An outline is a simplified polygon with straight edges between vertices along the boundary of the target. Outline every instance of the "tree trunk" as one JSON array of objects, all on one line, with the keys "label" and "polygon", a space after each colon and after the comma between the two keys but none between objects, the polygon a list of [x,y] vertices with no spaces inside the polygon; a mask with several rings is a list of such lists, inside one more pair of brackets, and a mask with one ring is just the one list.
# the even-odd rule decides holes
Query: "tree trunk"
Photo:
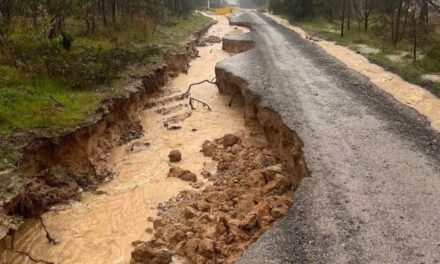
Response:
[{"label": "tree trunk", "polygon": [[365,0],[364,13],[364,31],[367,32],[368,32],[369,24],[370,9],[369,4],[369,0]]},{"label": "tree trunk", "polygon": [[342,6],[342,10],[341,27],[341,37],[343,38],[345,34],[345,20],[346,4],[346,0],[342,0],[343,2]]},{"label": "tree trunk", "polygon": [[417,32],[418,34],[417,25],[416,15],[416,11],[414,8],[413,15],[413,63],[416,63],[417,61],[417,55],[418,43]]},{"label": "tree trunk", "polygon": [[112,20],[113,24],[116,24],[117,22],[117,0],[113,0],[112,5]]},{"label": "tree trunk", "polygon": [[393,39],[394,46],[397,46],[399,39],[400,32],[401,18],[402,11],[403,5],[403,0],[400,0],[399,2],[397,14],[395,21],[395,28],[394,32]]},{"label": "tree trunk", "polygon": [[106,9],[105,0],[102,0],[100,1],[101,5],[101,9],[102,21],[104,26],[107,27],[107,22]]},{"label": "tree trunk", "polygon": [[421,0],[420,3],[420,19],[419,17],[420,23],[420,30],[423,34],[420,35],[422,36],[426,36],[428,33],[429,12],[429,9],[428,2],[425,0]]},{"label": "tree trunk", "polygon": [[406,1],[405,10],[405,14],[404,23],[399,37],[401,41],[402,40],[407,31],[408,19],[409,18],[410,0],[408,0]]}]

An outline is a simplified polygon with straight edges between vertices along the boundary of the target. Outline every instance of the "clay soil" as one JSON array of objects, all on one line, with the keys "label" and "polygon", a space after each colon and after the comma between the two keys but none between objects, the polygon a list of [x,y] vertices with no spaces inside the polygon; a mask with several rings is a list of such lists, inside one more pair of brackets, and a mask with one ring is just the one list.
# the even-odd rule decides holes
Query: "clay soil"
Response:
[{"label": "clay soil", "polygon": [[209,185],[203,190],[189,190],[180,192],[178,196],[159,206],[159,216],[155,219],[150,219],[153,223],[155,233],[151,240],[145,242],[139,241],[133,243],[136,247],[132,254],[132,263],[167,264],[175,260],[181,259],[189,263],[234,263],[251,243],[257,240],[276,220],[285,215],[292,202],[292,175],[286,168],[276,152],[270,149],[262,130],[255,125],[250,129],[237,135],[226,135],[222,138],[205,142],[201,150],[205,156],[209,156],[217,164],[215,172],[210,171],[209,166],[203,170],[202,175],[209,180]]}]

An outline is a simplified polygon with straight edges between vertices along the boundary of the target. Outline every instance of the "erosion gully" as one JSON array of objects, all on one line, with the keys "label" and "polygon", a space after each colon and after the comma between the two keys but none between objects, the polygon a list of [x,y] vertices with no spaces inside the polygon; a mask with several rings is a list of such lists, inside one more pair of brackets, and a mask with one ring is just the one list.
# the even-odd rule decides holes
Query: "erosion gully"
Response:
[{"label": "erosion gully", "polygon": [[[292,132],[287,130],[276,114],[267,109],[256,110],[253,118],[244,118],[249,108],[257,109],[256,100],[248,100],[238,95],[230,106],[231,96],[246,88],[235,85],[229,95],[221,94],[217,85],[206,83],[192,88],[191,96],[208,104],[211,110],[194,101],[195,108],[191,109],[187,97],[181,97],[190,84],[215,78],[215,64],[232,55],[222,49],[221,43],[198,47],[199,57],[191,62],[188,74],[181,74],[167,83],[163,89],[149,98],[144,110],[139,114],[144,133],[140,138],[113,149],[106,160],[117,176],[109,182],[101,184],[96,191],[83,193],[81,199],[65,205],[55,205],[41,217],[47,230],[58,243],[50,244],[39,220],[27,220],[8,243],[13,243],[14,250],[4,250],[0,256],[0,262],[9,264],[45,262],[66,264],[73,263],[169,263],[162,250],[150,250],[147,245],[156,244],[173,252],[172,263],[233,263],[239,254],[278,218],[284,214],[291,201],[292,192],[285,190],[280,194],[274,189],[297,186],[299,178],[305,173],[300,152],[301,145]],[[233,175],[237,170],[246,171],[246,164],[250,163],[271,145],[276,154],[267,154],[262,163],[273,161],[270,157],[279,155],[290,156],[292,150],[296,151],[294,160],[280,158],[295,179],[284,185],[274,179],[285,179],[278,175],[283,169],[264,170],[256,165],[249,171],[272,175],[257,186],[251,186],[255,194],[248,211],[254,206],[264,207],[263,211],[252,211],[248,214],[232,213],[233,217],[242,219],[237,224],[237,234],[216,234],[227,242],[215,242],[210,250],[210,236],[193,239],[200,245],[189,249],[189,240],[197,231],[197,223],[191,222],[191,228],[175,243],[164,235],[172,232],[154,220],[161,216],[164,223],[173,214],[163,215],[167,208],[172,212],[195,201],[188,194],[213,185],[218,186],[223,183],[204,176],[215,175],[220,163],[226,164],[225,157],[229,157],[228,163],[240,159],[239,165],[231,165],[235,171],[222,168]],[[223,38],[227,34],[247,34],[248,29],[229,25],[227,18],[223,16],[212,16],[218,22],[209,29],[207,35]],[[166,176],[173,165],[195,173],[198,179],[198,183],[189,183],[180,179]],[[239,135],[242,144],[234,148],[219,147],[225,134]],[[260,206],[256,199],[264,194],[271,197],[268,201],[276,201],[283,210],[276,210],[275,206]],[[234,223],[229,216],[219,217],[211,210],[210,215],[199,217],[222,219],[230,231]],[[182,153],[182,162],[171,164],[168,157],[169,152],[176,149]],[[205,140],[210,140],[214,149],[210,155],[201,152],[202,146],[207,147]],[[218,261],[221,250],[234,253],[234,258]],[[224,186],[230,186],[224,181],[230,181],[240,185],[240,180],[230,178],[222,173]],[[211,221],[204,219],[200,227],[207,227]],[[294,168],[299,159],[302,165],[300,171]],[[202,193],[219,192],[214,187]],[[187,260],[176,258],[174,253],[185,256]],[[190,259],[191,254],[199,254],[200,258]],[[248,241],[237,245],[232,241]],[[237,210],[232,206],[224,212]],[[268,181],[276,182],[268,188]],[[259,225],[259,232],[251,231]],[[132,253],[141,244],[136,253]],[[159,237],[164,240],[158,243]]]}]

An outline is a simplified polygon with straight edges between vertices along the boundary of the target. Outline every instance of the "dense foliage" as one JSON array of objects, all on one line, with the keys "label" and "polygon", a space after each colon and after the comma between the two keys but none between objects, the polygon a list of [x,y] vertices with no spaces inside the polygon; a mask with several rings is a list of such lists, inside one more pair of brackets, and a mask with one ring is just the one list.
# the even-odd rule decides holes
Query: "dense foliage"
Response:
[{"label": "dense foliage", "polygon": [[207,23],[208,19],[201,15],[194,13],[194,9],[203,8],[207,5],[205,0],[95,0],[0,0],[0,147],[3,134],[10,135],[15,131],[35,132],[47,134],[57,133],[60,129],[68,128],[76,125],[98,106],[102,98],[119,94],[125,83],[132,80],[129,76],[144,74],[151,68],[154,63],[160,62],[165,52],[183,47],[182,43],[193,31]]},{"label": "dense foliage", "polygon": [[410,40],[414,46],[414,52],[416,52],[418,43],[425,43],[437,37],[437,30],[436,26],[440,20],[440,1],[436,0],[271,0],[269,7],[272,12],[287,15],[294,19],[301,19],[314,17],[318,16],[327,18],[331,21],[339,23],[340,27],[340,33],[342,37],[355,26],[362,28],[366,33],[372,25],[376,27],[371,30],[376,30],[378,34],[387,35],[395,46],[400,42],[404,40]]},{"label": "dense foliage", "polygon": [[425,76],[440,73],[440,13],[440,0],[270,0],[268,7],[270,11],[276,14],[284,15],[310,32],[338,43],[355,49],[359,52],[358,47],[363,46],[371,50],[363,54],[371,60],[397,73],[410,82],[422,85],[440,95],[440,83]]},{"label": "dense foliage", "polygon": [[147,45],[138,45],[152,42],[158,26],[172,24],[175,17],[185,16],[196,8],[202,5],[205,1],[167,0],[133,0],[129,1],[117,0],[0,0],[0,65],[11,67],[23,73],[51,77],[59,77],[71,80],[74,86],[82,87],[105,82],[128,63],[142,60],[147,55],[155,52],[155,48]]}]

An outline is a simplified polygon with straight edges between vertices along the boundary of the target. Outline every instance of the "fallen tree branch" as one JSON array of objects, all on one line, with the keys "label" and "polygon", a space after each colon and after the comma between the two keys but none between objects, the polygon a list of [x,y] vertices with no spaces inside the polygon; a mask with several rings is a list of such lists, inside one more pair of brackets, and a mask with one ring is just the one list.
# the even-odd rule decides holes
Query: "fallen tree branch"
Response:
[{"label": "fallen tree branch", "polygon": [[39,215],[38,219],[42,228],[43,228],[46,234],[46,239],[47,237],[48,242],[54,245],[56,245],[60,243],[60,242],[53,238],[49,232],[46,226],[43,221],[42,217],[40,216]]},{"label": "fallen tree branch", "polygon": [[200,82],[190,84],[190,86],[189,86],[187,91],[182,95],[182,99],[186,97],[186,96],[190,94],[192,87],[195,86],[200,85],[204,83],[209,83],[215,85],[216,85],[216,77],[215,77],[211,80],[204,80]]},{"label": "fallen tree branch", "polygon": [[194,101],[198,103],[202,104],[203,107],[208,107],[206,108],[210,111],[212,111],[212,110],[208,104],[202,101],[192,97],[190,97],[190,101],[189,103],[191,107],[192,111],[193,110],[195,109],[194,104],[193,106]]},{"label": "fallen tree branch", "polygon": [[11,238],[10,247],[6,247],[5,250],[8,250],[12,252],[13,253],[22,255],[26,257],[32,261],[32,262],[36,263],[55,264],[54,262],[38,259],[32,256],[28,253],[20,250],[16,250],[15,247],[15,232],[13,232],[8,234]]}]

